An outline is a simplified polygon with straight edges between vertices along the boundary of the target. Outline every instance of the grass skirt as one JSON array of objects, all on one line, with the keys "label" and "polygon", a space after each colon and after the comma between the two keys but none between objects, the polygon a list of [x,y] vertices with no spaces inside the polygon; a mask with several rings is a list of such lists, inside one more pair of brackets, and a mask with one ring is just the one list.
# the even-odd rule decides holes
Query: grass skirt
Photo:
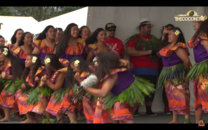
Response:
[{"label": "grass skirt", "polygon": [[[16,96],[18,106],[19,112],[20,115],[27,114],[29,112],[31,112],[42,115],[44,111],[43,107],[40,102],[37,101],[35,104],[31,104],[29,105],[28,106],[27,101],[29,94],[29,92],[25,94],[23,94],[24,92],[20,90],[17,91],[15,96]],[[31,91],[35,90],[33,89],[35,88],[31,88]],[[36,98],[40,98],[38,97],[33,97]]]},{"label": "grass skirt", "polygon": [[120,94],[116,96],[111,93],[109,93],[107,97],[103,98],[102,100],[105,104],[105,109],[107,109],[112,108],[117,101],[119,101],[122,105],[122,103],[127,102],[129,103],[131,107],[134,107],[135,104],[138,103],[142,105],[143,105],[145,97],[145,95],[150,96],[150,94],[154,92],[155,90],[154,85],[147,80],[143,79],[139,77],[135,76],[135,81],[125,90]]},{"label": "grass skirt", "polygon": [[[72,102],[72,95],[73,95],[71,90],[68,88],[63,88],[59,89],[60,90],[54,92],[51,97],[46,109],[46,111],[55,116],[58,114],[60,114],[64,112]],[[73,104],[67,111],[66,113],[74,113],[75,111],[75,105]]]}]

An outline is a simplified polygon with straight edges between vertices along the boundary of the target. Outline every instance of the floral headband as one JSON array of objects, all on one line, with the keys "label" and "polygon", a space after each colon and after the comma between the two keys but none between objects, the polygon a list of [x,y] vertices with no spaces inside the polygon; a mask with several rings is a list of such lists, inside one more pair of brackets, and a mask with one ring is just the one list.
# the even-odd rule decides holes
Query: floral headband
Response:
[{"label": "floral headband", "polygon": [[37,59],[36,55],[35,57],[34,55],[32,58],[32,63],[35,63]]},{"label": "floral headband", "polygon": [[93,59],[93,62],[96,66],[98,63],[98,61],[96,57]]},{"label": "floral headband", "polygon": [[50,58],[46,58],[48,59],[45,59],[45,64],[51,63],[50,62]]},{"label": "floral headband", "polygon": [[181,33],[179,30],[176,30],[175,33],[176,37],[177,36]]},{"label": "floral headband", "polygon": [[8,49],[6,48],[2,48],[4,49],[3,54],[6,56],[8,53]]},{"label": "floral headband", "polygon": [[77,60],[74,62],[74,66],[78,67],[80,62],[81,61]]}]

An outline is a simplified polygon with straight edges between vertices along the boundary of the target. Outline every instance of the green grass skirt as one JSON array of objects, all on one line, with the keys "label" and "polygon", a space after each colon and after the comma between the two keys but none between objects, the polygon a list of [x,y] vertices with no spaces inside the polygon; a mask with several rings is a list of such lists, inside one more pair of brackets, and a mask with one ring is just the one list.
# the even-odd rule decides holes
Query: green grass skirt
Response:
[{"label": "green grass skirt", "polygon": [[21,84],[24,83],[26,83],[21,80],[17,78],[15,82],[12,82],[12,80],[8,81],[10,80],[7,81],[8,84],[5,88],[5,93],[7,94],[11,93],[9,94],[14,94],[18,91],[17,90],[21,89]]},{"label": "green grass skirt", "polygon": [[129,102],[132,107],[133,107],[135,103],[140,103],[142,106],[144,103],[145,98],[144,95],[151,96],[149,95],[155,91],[154,85],[147,80],[144,79],[136,76],[133,77],[135,77],[135,81],[125,90],[120,94],[116,96],[111,93],[110,93],[104,98],[102,98],[102,100],[105,104],[105,109],[107,109],[112,108],[114,104],[118,101],[120,101],[121,104],[127,101],[128,102]]},{"label": "green grass skirt", "polygon": [[13,80],[4,79],[0,78],[0,92],[3,90],[6,85],[11,83],[12,81]]},{"label": "green grass skirt", "polygon": [[52,92],[52,97],[53,95],[56,100],[55,104],[58,102],[62,102],[62,101],[66,93],[68,98],[70,89],[69,87],[67,88],[62,88],[58,90],[53,93]]},{"label": "green grass skirt", "polygon": [[203,74],[206,76],[208,75],[208,60],[204,60],[206,61],[203,61],[199,63],[194,64],[194,65],[189,72],[187,76],[187,77],[189,80],[193,80],[199,78],[200,75]]},{"label": "green grass skirt", "polygon": [[176,80],[176,84],[178,84],[184,81],[185,81],[186,71],[184,64],[178,64],[178,65],[171,67],[163,67],[163,68],[159,76],[158,82],[157,86],[160,87],[164,87],[165,80],[166,81],[172,81],[170,80],[174,79]]},{"label": "green grass skirt", "polygon": [[44,88],[39,86],[39,84],[36,88],[32,88],[29,90],[29,94],[26,102],[28,105],[33,104],[33,106],[36,102],[40,102],[40,96],[51,96],[53,92],[52,89],[51,89],[48,87],[44,87]]}]

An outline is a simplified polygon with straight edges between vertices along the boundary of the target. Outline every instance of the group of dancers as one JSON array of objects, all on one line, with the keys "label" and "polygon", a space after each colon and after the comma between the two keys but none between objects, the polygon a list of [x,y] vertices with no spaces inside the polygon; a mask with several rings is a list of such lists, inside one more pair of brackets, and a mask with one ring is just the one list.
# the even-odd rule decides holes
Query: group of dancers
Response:
[{"label": "group of dancers", "polygon": [[[15,113],[13,117],[20,120],[22,115],[26,115],[26,120],[20,123],[35,123],[38,121],[45,123],[54,123],[54,119],[50,118],[52,114],[57,120],[61,119],[59,123],[65,122],[60,116],[65,112],[71,123],[76,123],[82,112],[84,113],[87,123],[134,123],[133,116],[138,106],[144,104],[145,96],[151,96],[155,91],[154,85],[147,80],[134,75],[130,72],[131,64],[127,59],[123,59],[114,51],[104,43],[106,36],[105,30],[101,28],[96,29],[92,34],[87,26],[84,26],[79,29],[77,24],[72,23],[67,26],[65,30],[57,29],[52,26],[48,26],[33,40],[33,35],[29,32],[25,32],[21,29],[16,30],[11,40],[11,44],[5,45],[1,43],[0,50],[0,107],[3,111],[3,116],[0,122],[11,121],[11,113]],[[193,49],[196,64],[192,67],[189,58],[189,52],[181,28],[175,27],[169,29],[165,28],[168,33],[163,37],[161,49],[157,52],[157,56],[161,58],[164,66],[160,74],[158,81],[158,86],[165,87],[170,109],[173,113],[173,120],[169,123],[178,123],[178,114],[185,114],[185,123],[191,123],[189,115],[190,111],[190,105],[189,80],[194,80],[194,93],[195,99],[194,103],[196,119],[196,123],[202,119],[202,111],[207,112],[208,108],[207,94],[206,90],[208,83],[208,69],[207,65],[208,53],[208,20],[200,22],[196,22],[196,31],[192,39],[188,42],[188,46]],[[98,78],[97,83],[89,87],[78,88],[90,75],[94,75]],[[78,108],[78,118],[75,112]],[[74,98],[79,94],[78,98]],[[68,108],[71,103],[72,105]]]}]

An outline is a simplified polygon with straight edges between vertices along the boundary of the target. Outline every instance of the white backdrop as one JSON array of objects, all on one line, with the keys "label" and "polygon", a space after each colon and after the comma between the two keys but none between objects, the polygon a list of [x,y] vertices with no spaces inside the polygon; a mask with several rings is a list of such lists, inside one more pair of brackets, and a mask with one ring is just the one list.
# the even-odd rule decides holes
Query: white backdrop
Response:
[{"label": "white backdrop", "polygon": [[[185,14],[190,10],[194,10],[200,15],[204,15],[204,7],[89,7],[88,14],[87,24],[92,31],[100,27],[105,29],[105,25],[109,22],[112,22],[116,24],[117,28],[116,33],[116,37],[120,39],[124,42],[127,38],[133,34],[138,33],[135,28],[139,23],[139,21],[143,18],[147,18],[155,25],[152,29],[152,34],[159,38],[160,38],[161,34],[160,31],[161,27],[165,25],[170,23],[176,26],[181,28],[184,34],[187,43],[191,38],[194,33],[194,29],[193,24],[192,22],[176,22],[174,18],[175,15],[184,14]],[[162,112],[164,111],[164,107],[162,99],[162,91],[161,89],[157,89],[153,103],[153,109],[151,109],[155,112]],[[190,103],[191,107],[191,111],[194,111],[193,104],[194,100],[193,95],[193,84],[191,81],[190,83],[191,99]],[[193,65],[194,63],[193,52],[191,49],[190,52],[191,53],[190,58]],[[144,112],[146,111],[144,106],[140,107],[139,112]]]},{"label": "white backdrop", "polygon": [[55,27],[55,28],[59,27],[57,28],[62,28],[64,31],[65,29],[66,28],[68,24],[72,23],[76,23],[80,29],[81,26],[83,26],[87,24],[87,19],[88,7],[84,7],[84,8],[79,9],[62,15],[42,21],[39,22],[38,25],[36,32],[37,33],[39,33],[43,31],[46,26],[51,25]]},{"label": "white backdrop", "polygon": [[27,31],[28,31],[35,34],[42,32],[46,26],[51,25],[55,27],[61,27],[64,31],[68,24],[72,23],[76,23],[77,24],[79,28],[87,24],[87,19],[88,7],[86,7],[79,9],[59,16],[58,16],[45,20],[39,22],[32,17],[28,17],[12,16],[0,16],[0,23],[3,23],[3,25],[1,25],[0,34],[1,35],[9,42],[7,43],[11,43],[10,40],[16,29],[21,28],[26,32]]},{"label": "white backdrop", "polygon": [[15,31],[20,28],[24,30],[22,31],[28,32],[28,31],[32,33],[35,33],[36,28],[38,23],[39,22],[32,17],[27,17],[11,16],[0,16],[0,23],[3,23],[3,25],[1,25],[0,34],[1,35],[9,42],[7,43],[11,43],[10,40]]}]

